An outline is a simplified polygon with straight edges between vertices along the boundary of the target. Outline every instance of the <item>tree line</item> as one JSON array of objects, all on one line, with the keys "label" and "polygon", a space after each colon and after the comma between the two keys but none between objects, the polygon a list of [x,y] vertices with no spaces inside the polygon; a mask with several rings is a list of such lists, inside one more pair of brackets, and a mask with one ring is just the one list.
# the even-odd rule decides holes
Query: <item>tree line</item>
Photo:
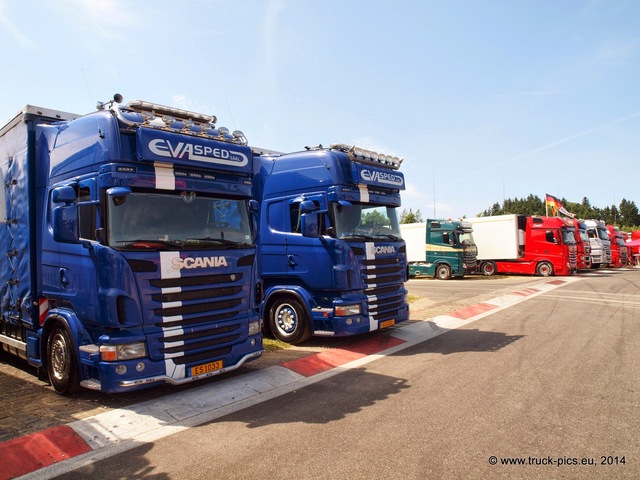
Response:
[{"label": "tree line", "polygon": [[[564,198],[558,199],[566,210],[581,219],[595,219],[602,220],[607,224],[615,225],[626,230],[638,229],[640,225],[640,211],[634,202],[623,198],[618,206],[613,205],[602,208],[592,206],[586,196],[581,203],[570,202]],[[476,216],[488,216],[513,214],[546,216],[545,199],[531,194],[525,198],[505,199],[502,204],[496,202],[489,208],[481,212]],[[415,212],[411,209],[401,211],[400,223],[415,223],[424,221],[419,209]]]}]

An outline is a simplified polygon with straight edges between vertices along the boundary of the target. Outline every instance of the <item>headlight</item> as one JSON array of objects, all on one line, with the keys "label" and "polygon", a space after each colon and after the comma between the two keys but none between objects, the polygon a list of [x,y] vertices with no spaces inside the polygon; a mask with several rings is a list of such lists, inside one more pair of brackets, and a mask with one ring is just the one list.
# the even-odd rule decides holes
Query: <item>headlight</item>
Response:
[{"label": "headlight", "polygon": [[261,322],[259,321],[249,322],[249,330],[248,335],[250,336],[258,334],[261,332]]},{"label": "headlight", "polygon": [[105,361],[116,361],[127,360],[145,357],[147,356],[146,351],[146,347],[144,342],[125,344],[111,345],[100,345],[101,360]]},{"label": "headlight", "polygon": [[359,304],[353,305],[347,305],[335,306],[335,315],[340,316],[359,315],[361,312],[361,308]]}]

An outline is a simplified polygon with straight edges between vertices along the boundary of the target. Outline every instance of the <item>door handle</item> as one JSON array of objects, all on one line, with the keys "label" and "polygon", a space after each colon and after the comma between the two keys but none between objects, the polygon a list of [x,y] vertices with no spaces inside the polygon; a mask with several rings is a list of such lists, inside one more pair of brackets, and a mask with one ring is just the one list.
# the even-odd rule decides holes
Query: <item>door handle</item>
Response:
[{"label": "door handle", "polygon": [[67,276],[67,269],[63,268],[60,268],[59,273],[60,278],[60,282],[63,287],[67,287],[69,284],[69,280]]}]

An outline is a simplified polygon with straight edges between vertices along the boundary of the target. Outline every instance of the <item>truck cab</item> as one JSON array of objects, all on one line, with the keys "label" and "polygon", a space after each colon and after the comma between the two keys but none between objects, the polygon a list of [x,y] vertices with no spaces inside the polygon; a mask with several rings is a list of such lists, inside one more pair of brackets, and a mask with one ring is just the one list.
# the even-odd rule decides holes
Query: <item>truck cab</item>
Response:
[{"label": "truck cab", "polygon": [[574,220],[575,230],[575,236],[577,251],[577,270],[591,269],[591,246],[587,232],[587,228],[583,221]]},{"label": "truck cab", "polygon": [[301,343],[313,336],[342,336],[355,335],[390,327],[408,319],[409,309],[404,281],[408,279],[405,243],[400,234],[397,210],[400,205],[400,192],[404,187],[404,177],[399,171],[400,159],[348,145],[336,144],[326,148],[321,146],[286,154],[265,153],[254,148],[258,154],[254,179],[254,196],[261,204],[259,238],[259,269],[265,290],[262,313],[266,329],[279,340],[293,344]]},{"label": "truck cab", "polygon": [[428,219],[426,222],[400,225],[403,238],[407,243],[407,252],[409,259],[409,277],[430,276],[443,280],[454,278],[462,278],[466,274],[476,272],[477,250],[473,237],[473,229],[470,223],[443,219]]},{"label": "truck cab", "polygon": [[607,225],[611,247],[611,267],[624,267],[629,265],[629,255],[627,246],[623,236],[620,231],[619,228],[613,225]]},{"label": "truck cab", "polygon": [[596,269],[603,265],[608,265],[612,263],[611,252],[611,244],[607,227],[603,221],[591,219],[582,221],[586,227],[591,247],[591,252],[592,268]]}]

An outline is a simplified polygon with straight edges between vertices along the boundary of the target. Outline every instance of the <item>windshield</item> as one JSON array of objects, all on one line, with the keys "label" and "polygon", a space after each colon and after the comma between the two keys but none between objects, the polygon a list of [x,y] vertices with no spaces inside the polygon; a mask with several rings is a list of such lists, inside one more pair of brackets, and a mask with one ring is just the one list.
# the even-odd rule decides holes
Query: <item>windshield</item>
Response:
[{"label": "windshield", "polygon": [[567,244],[575,244],[576,242],[573,230],[561,230],[562,238],[564,243]]},{"label": "windshield", "polygon": [[108,203],[108,243],[115,248],[169,249],[192,248],[230,248],[253,244],[246,199],[225,199],[199,196],[192,192],[166,194],[137,192],[133,192],[125,196],[110,197]]},{"label": "windshield", "polygon": [[597,230],[599,238],[603,240],[609,240],[609,238],[608,231],[604,228],[599,228],[598,226]]},{"label": "windshield", "polygon": [[401,238],[397,213],[397,209],[393,207],[378,206],[367,204],[362,204],[342,205],[335,203],[332,206],[336,230],[335,234],[337,238],[346,239],[380,240],[391,240],[395,241]]},{"label": "windshield", "polygon": [[468,245],[475,244],[474,240],[473,235],[470,231],[469,233],[463,233],[459,234],[459,242],[464,245]]},{"label": "windshield", "polygon": [[580,236],[581,240],[585,243],[589,243],[589,237],[586,231],[584,230],[580,230]]}]

